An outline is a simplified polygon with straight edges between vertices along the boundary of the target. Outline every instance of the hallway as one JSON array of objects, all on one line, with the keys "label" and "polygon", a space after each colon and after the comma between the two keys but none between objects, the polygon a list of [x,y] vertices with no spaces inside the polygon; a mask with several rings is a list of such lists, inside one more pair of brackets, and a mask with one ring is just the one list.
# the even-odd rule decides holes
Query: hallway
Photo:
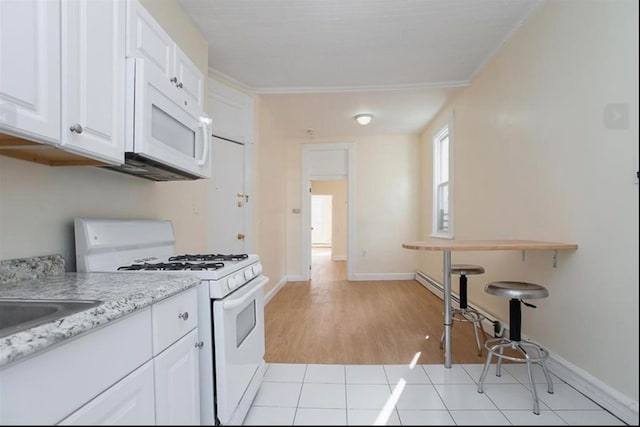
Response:
[{"label": "hallway", "polygon": [[[443,353],[439,346],[443,322],[442,301],[414,280],[402,281],[365,281],[351,282],[346,280],[346,261],[331,261],[331,248],[313,248],[311,280],[307,282],[288,282],[265,308],[266,351],[265,360],[271,363],[311,363],[366,364],[407,364],[412,362],[422,364],[444,363]],[[485,359],[477,356],[471,324],[456,325],[453,335],[453,363],[482,363]]]}]

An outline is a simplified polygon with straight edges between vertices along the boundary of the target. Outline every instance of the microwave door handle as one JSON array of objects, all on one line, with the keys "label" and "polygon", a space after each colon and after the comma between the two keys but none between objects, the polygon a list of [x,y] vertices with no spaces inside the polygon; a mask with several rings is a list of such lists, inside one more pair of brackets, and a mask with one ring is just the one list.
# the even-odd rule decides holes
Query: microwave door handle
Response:
[{"label": "microwave door handle", "polygon": [[202,158],[197,161],[198,166],[202,166],[206,164],[209,151],[210,139],[209,134],[209,130],[208,121],[204,119],[201,119],[199,125],[202,130],[203,140],[203,149]]}]

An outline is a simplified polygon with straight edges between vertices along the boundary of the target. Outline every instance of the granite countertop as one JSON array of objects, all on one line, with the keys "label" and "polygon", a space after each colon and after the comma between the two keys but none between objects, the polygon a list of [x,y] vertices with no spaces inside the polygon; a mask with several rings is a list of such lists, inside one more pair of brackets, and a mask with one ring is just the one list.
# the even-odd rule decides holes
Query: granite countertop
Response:
[{"label": "granite countertop", "polygon": [[200,279],[189,274],[132,272],[133,273],[118,272],[120,273],[65,273],[55,276],[38,278],[0,285],[0,298],[48,299],[99,300],[103,303],[91,308],[0,338],[0,368],[19,359],[33,354],[63,341],[91,330],[195,286],[200,283]]}]

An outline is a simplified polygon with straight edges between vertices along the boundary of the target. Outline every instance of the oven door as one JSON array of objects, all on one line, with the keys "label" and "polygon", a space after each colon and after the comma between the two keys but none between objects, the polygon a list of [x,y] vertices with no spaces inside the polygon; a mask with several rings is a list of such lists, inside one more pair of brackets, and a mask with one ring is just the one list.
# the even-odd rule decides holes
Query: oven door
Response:
[{"label": "oven door", "polygon": [[235,292],[220,300],[213,300],[213,316],[216,389],[217,417],[223,425],[230,421],[245,392],[249,387],[258,369],[264,362],[265,343],[264,332],[264,304],[263,287],[268,281],[267,276],[258,276]]},{"label": "oven door", "polygon": [[211,119],[206,116],[197,105],[192,105],[191,101],[157,68],[143,59],[128,59],[128,75],[127,82],[128,106],[134,106],[127,124],[127,151],[133,152],[146,158],[203,178],[209,178],[211,174],[210,157],[211,131]]}]

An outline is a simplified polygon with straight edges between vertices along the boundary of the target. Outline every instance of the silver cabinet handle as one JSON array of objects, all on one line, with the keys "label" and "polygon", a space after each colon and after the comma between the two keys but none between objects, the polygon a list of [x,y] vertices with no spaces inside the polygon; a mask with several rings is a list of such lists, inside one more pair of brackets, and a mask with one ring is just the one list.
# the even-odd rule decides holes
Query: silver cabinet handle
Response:
[{"label": "silver cabinet handle", "polygon": [[183,312],[185,313],[180,313],[178,316],[178,318],[182,319],[186,321],[189,317],[189,313],[187,312]]},{"label": "silver cabinet handle", "polygon": [[179,88],[183,88],[183,84],[184,83],[180,82],[175,85]]},{"label": "silver cabinet handle", "polygon": [[172,77],[170,80],[171,82],[175,84],[176,82],[177,84],[177,77]]},{"label": "silver cabinet handle", "polygon": [[81,125],[79,124],[74,124],[69,128],[71,132],[76,132],[74,133],[81,134],[83,131],[83,129]]},{"label": "silver cabinet handle", "polygon": [[201,349],[202,349],[204,344],[203,341],[199,341],[201,342],[197,342],[195,345],[196,348]]}]

